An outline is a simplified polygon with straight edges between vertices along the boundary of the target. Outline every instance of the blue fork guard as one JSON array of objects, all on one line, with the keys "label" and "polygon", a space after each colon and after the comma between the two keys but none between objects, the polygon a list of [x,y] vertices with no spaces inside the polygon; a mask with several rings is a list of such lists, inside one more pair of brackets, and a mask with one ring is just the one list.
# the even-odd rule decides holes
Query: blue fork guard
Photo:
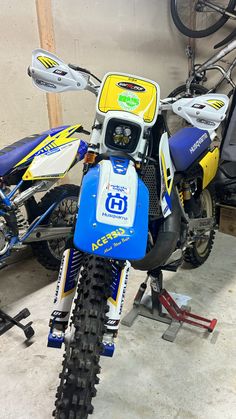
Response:
[{"label": "blue fork guard", "polygon": [[96,198],[98,190],[100,166],[98,165],[89,170],[89,172],[84,176],[81,188],[80,202],[74,236],[74,243],[75,247],[84,252],[109,258],[125,260],[134,260],[143,258],[146,253],[148,230],[149,191],[142,180],[138,179],[138,186],[135,218],[133,226],[129,228],[101,223],[96,220]]}]

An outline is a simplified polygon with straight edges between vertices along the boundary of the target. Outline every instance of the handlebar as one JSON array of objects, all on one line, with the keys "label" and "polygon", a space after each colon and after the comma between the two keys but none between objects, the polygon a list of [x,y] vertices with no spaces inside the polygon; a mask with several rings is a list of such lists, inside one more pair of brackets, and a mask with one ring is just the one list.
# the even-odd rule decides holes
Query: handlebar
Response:
[{"label": "handlebar", "polygon": [[234,39],[236,38],[236,28],[234,31],[223,40],[221,42],[214,46],[214,49],[218,49],[218,48],[222,47],[233,40]]}]

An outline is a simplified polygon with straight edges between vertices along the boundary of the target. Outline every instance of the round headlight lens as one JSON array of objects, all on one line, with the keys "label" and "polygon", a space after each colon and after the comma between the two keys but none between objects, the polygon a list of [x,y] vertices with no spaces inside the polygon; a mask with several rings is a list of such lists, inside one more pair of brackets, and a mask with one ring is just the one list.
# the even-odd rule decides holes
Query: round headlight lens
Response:
[{"label": "round headlight lens", "polygon": [[124,130],[124,134],[127,138],[128,137],[131,135],[131,129],[129,127],[125,127]]},{"label": "round headlight lens", "polygon": [[114,128],[113,139],[114,143],[123,147],[127,146],[130,143],[131,137],[132,132],[130,128],[125,126],[116,126],[115,130]]},{"label": "round headlight lens", "polygon": [[115,134],[119,135],[123,133],[123,130],[121,126],[117,126],[115,129]]}]

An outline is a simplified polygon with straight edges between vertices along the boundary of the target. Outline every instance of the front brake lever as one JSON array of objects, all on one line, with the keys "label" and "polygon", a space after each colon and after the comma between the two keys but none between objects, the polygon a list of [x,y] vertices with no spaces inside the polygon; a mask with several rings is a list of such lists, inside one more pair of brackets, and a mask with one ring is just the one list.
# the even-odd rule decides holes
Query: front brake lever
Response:
[{"label": "front brake lever", "polygon": [[100,83],[101,83],[101,80],[96,76],[88,70],[84,68],[77,66],[76,66],[72,64],[68,64],[68,66],[72,69],[76,71],[79,71],[92,76],[93,77]]},{"label": "front brake lever", "polygon": [[234,31],[223,40],[221,42],[214,46],[214,49],[217,49],[225,45],[231,41],[235,38],[236,38],[236,28]]},{"label": "front brake lever", "polygon": [[76,71],[79,71],[87,74],[91,74],[89,70],[86,69],[72,64],[68,64],[68,66],[72,69]]}]

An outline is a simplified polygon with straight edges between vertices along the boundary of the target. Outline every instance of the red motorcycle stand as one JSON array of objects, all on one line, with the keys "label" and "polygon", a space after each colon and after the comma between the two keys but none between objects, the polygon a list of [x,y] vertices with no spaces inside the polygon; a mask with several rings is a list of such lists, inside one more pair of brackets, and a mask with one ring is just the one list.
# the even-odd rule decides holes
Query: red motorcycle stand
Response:
[{"label": "red motorcycle stand", "polygon": [[[162,287],[163,283],[163,275],[161,270],[159,270],[154,273],[149,273],[145,282],[141,284],[134,300],[133,307],[129,313],[122,319],[121,323],[126,326],[131,327],[138,315],[165,323],[169,325],[167,329],[161,337],[164,339],[173,343],[181,327],[185,323],[205,329],[211,333],[215,328],[217,321],[216,319],[210,320],[201,316],[191,313],[191,307],[184,306],[180,307],[178,305],[168,292]],[[147,286],[147,281],[149,277],[151,280],[151,295],[144,296]],[[166,309],[167,313],[163,313],[163,307]]]}]

